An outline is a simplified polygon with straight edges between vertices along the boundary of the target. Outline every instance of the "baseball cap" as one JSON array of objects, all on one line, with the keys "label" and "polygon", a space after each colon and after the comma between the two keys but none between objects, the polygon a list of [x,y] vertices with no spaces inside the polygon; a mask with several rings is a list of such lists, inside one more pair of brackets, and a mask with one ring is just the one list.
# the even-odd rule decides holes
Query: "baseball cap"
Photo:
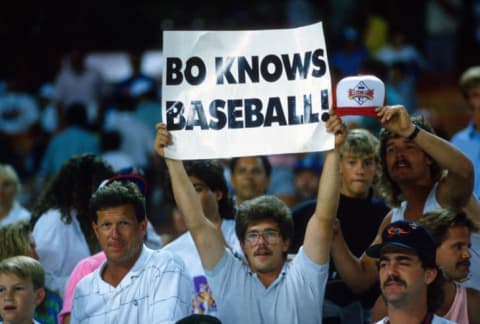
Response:
[{"label": "baseball cap", "polygon": [[320,174],[322,169],[322,164],[318,159],[313,156],[307,156],[307,157],[297,160],[295,164],[293,169],[294,173],[296,173],[302,170],[310,170],[316,173]]},{"label": "baseball cap", "polygon": [[389,247],[396,247],[408,250],[416,253],[423,262],[427,265],[435,265],[436,244],[433,238],[429,231],[421,224],[412,221],[400,220],[392,223],[385,228],[382,233],[382,243],[373,245],[366,250],[366,254],[371,257],[378,258],[382,255],[384,248]]},{"label": "baseball cap", "polygon": [[346,77],[340,80],[335,87],[334,102],[335,112],[337,116],[352,115],[358,115],[376,117],[375,107],[384,106],[386,102],[385,86],[382,80],[373,75],[359,75]]}]

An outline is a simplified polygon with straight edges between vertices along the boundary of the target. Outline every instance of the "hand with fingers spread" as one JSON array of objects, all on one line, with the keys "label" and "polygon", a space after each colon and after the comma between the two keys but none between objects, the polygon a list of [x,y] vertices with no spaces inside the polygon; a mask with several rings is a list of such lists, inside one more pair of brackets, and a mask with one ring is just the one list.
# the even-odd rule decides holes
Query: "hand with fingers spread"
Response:
[{"label": "hand with fingers spread", "polygon": [[172,144],[172,139],[170,134],[166,127],[166,125],[162,123],[160,123],[156,125],[157,132],[154,143],[154,149],[157,154],[163,157],[165,152],[165,147]]},{"label": "hand with fingers spread", "polygon": [[404,106],[400,105],[396,105],[392,106],[385,106],[376,108],[377,115],[380,121],[385,128],[390,131],[394,133],[403,137],[407,137],[413,133],[415,129],[415,125],[411,121],[410,117]]}]

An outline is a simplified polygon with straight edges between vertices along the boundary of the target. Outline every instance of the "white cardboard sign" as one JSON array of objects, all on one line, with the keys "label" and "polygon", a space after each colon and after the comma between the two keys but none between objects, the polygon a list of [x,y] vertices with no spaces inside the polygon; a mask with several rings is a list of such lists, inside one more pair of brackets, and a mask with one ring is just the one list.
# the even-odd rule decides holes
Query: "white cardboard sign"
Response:
[{"label": "white cardboard sign", "polygon": [[334,147],[334,136],[326,132],[321,115],[331,107],[331,82],[322,22],[307,26],[290,29],[240,31],[165,31],[163,37],[164,66],[162,80],[162,94],[163,120],[173,137],[173,145],[166,149],[166,157],[181,159],[206,159],[242,156],[324,151]]}]

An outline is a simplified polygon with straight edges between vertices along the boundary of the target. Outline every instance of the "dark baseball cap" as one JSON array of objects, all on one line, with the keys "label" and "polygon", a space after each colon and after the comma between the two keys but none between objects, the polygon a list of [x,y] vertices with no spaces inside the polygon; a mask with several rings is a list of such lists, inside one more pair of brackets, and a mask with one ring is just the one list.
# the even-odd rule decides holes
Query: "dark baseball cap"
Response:
[{"label": "dark baseball cap", "polygon": [[382,233],[382,243],[370,246],[366,251],[366,254],[371,257],[378,258],[382,255],[384,248],[389,247],[396,247],[411,251],[417,254],[424,264],[435,266],[436,245],[432,236],[428,230],[422,225],[413,221],[400,220],[392,223],[385,228]]}]

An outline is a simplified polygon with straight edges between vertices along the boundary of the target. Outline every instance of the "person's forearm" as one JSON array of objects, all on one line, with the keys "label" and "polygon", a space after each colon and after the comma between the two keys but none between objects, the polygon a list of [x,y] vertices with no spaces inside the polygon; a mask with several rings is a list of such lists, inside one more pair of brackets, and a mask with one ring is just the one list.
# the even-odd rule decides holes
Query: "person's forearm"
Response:
[{"label": "person's forearm", "polygon": [[468,202],[466,206],[463,210],[470,219],[478,223],[480,223],[480,203],[476,197],[472,194],[470,197]]},{"label": "person's forearm", "polygon": [[424,131],[420,131],[414,140],[442,169],[445,169],[449,172],[442,179],[442,189],[436,194],[442,207],[455,210],[465,207],[472,193],[474,177],[473,165],[468,158],[450,143],[434,135]]},{"label": "person's forearm", "polygon": [[362,293],[369,289],[377,280],[377,270],[368,266],[368,264],[364,264],[361,259],[352,254],[345,241],[341,233],[337,233],[332,244],[331,255],[335,265],[335,268],[346,285],[355,293]]},{"label": "person's forearm", "polygon": [[326,153],[321,178],[320,177],[319,189],[317,195],[317,202],[314,216],[320,218],[319,221],[327,221],[333,224],[337,211],[340,192],[340,184],[341,178],[339,168],[340,162],[339,153],[335,150],[331,150]]},{"label": "person's forearm", "polygon": [[177,160],[165,159],[168,168],[170,176],[172,188],[177,206],[182,213],[187,227],[190,231],[194,231],[198,227],[204,222],[201,205],[194,188],[184,168],[182,161]]},{"label": "person's forearm", "polygon": [[449,171],[449,174],[454,174],[459,177],[465,182],[464,185],[473,188],[473,165],[469,158],[467,157],[453,145],[447,141],[437,136],[422,130],[418,134],[414,140],[423,150],[437,162],[440,167]]}]

